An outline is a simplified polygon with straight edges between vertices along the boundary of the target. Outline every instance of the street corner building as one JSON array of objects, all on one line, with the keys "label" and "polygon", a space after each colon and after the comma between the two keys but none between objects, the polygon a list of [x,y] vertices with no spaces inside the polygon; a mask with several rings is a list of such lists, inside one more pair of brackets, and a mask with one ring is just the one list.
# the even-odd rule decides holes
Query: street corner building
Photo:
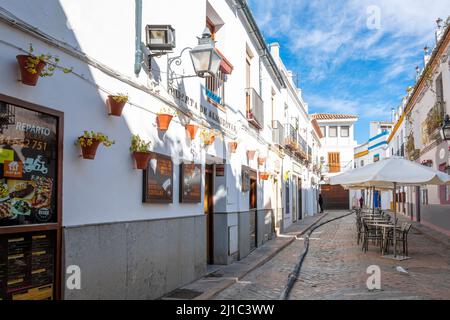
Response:
[{"label": "street corner building", "polygon": [[[154,299],[204,276],[209,264],[229,264],[242,259],[296,221],[318,213],[317,201],[322,173],[322,133],[317,120],[308,115],[308,106],[281,59],[279,44],[266,44],[245,1],[203,0],[117,1],[112,4],[101,1],[0,1],[0,204],[0,299]],[[78,270],[80,288],[66,287],[71,270]],[[340,128],[345,137],[353,136],[352,127]],[[342,160],[330,158],[335,164]]]}]

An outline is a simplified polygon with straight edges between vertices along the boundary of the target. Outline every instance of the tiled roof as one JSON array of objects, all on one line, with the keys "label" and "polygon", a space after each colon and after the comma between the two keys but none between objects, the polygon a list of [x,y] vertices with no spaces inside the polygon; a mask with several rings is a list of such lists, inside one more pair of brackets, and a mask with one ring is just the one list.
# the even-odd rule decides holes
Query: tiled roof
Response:
[{"label": "tiled roof", "polygon": [[314,129],[318,137],[321,139],[323,138],[323,134],[321,130],[319,125],[318,124],[316,119],[313,119],[311,122]]},{"label": "tiled roof", "polygon": [[354,115],[336,114],[329,114],[322,113],[318,114],[313,114],[311,115],[312,119],[321,120],[333,120],[352,119],[358,119],[358,116]]}]

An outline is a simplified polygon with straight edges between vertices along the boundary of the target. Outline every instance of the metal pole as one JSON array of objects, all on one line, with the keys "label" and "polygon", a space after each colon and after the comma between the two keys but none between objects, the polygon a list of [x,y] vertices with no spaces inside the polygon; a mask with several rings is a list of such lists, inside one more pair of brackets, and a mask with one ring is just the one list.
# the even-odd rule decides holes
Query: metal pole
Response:
[{"label": "metal pole", "polygon": [[396,240],[397,216],[397,210],[396,205],[397,207],[396,198],[396,194],[397,184],[398,183],[394,182],[394,219],[394,231],[393,235],[394,239],[394,258],[397,258],[397,249],[396,244],[397,238]]}]

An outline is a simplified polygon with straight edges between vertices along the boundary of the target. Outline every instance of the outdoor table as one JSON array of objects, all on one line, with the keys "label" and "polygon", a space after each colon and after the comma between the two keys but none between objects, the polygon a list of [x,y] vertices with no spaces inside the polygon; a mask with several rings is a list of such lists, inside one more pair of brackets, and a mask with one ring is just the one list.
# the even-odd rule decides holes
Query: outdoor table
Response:
[{"label": "outdoor table", "polygon": [[[382,255],[384,255],[387,248],[386,247],[388,233],[388,229],[394,229],[395,225],[394,224],[386,223],[380,223],[374,222],[372,223],[368,222],[367,225],[382,229],[382,239],[383,237],[382,244]],[[401,229],[397,227],[397,231]]]}]

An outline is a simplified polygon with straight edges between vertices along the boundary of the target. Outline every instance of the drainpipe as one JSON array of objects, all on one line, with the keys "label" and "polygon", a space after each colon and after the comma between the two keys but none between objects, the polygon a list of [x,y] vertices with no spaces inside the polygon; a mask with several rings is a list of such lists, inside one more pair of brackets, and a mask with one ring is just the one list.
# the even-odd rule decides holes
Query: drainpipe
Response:
[{"label": "drainpipe", "polygon": [[141,37],[142,37],[142,0],[135,0],[135,54],[135,58],[134,71],[136,75],[137,76],[138,76],[141,70],[142,61],[143,57]]}]

